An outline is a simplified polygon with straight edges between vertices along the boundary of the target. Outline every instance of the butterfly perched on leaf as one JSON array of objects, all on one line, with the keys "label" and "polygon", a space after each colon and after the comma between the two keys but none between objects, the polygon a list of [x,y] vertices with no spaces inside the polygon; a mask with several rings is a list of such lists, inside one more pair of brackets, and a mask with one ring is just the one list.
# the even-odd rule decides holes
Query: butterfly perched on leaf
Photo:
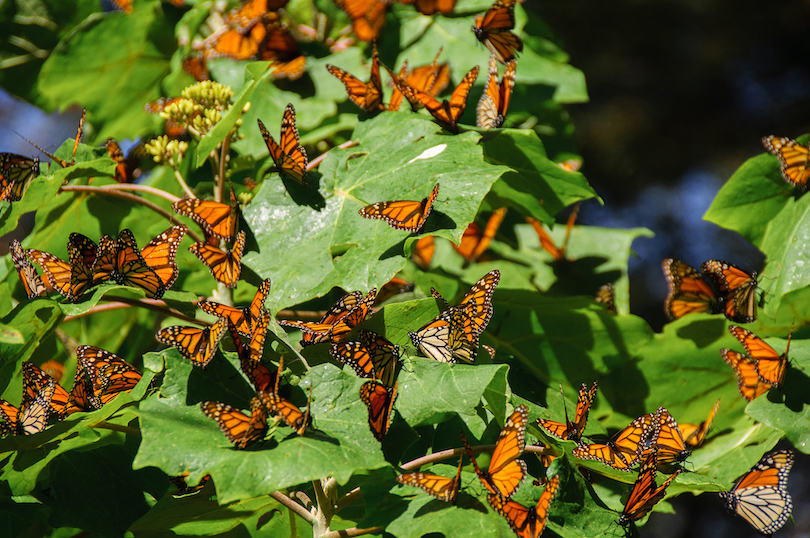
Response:
[{"label": "butterfly perched on leaf", "polygon": [[188,217],[201,226],[207,235],[213,235],[229,242],[233,241],[237,225],[237,206],[234,194],[231,190],[231,204],[198,199],[184,199],[172,204],[172,209],[179,214]]},{"label": "butterfly perched on leaf", "polygon": [[615,469],[623,471],[630,471],[639,460],[645,443],[649,440],[653,426],[654,413],[636,419],[629,425],[618,433],[610,440],[605,443],[581,444],[574,448],[573,455],[578,458],[598,461]]},{"label": "butterfly perched on leaf", "polygon": [[[569,421],[563,394],[563,404],[565,412],[565,423],[561,423],[545,419],[538,419],[538,424],[555,437],[565,440],[570,440],[579,443],[585,428],[590,408],[595,398],[598,386],[595,380],[592,386],[589,390],[586,383],[582,383],[578,395],[577,405],[573,422]],[[560,390],[562,394],[562,384],[560,384]]]},{"label": "butterfly perched on leaf", "polygon": [[157,275],[160,279],[165,290],[170,289],[180,273],[175,260],[179,244],[189,229],[184,225],[175,225],[155,237],[145,246],[140,251],[142,257],[146,263]]},{"label": "butterfly perched on leaf", "polygon": [[93,286],[93,278],[92,267],[95,262],[97,247],[94,242],[82,234],[72,233],[67,246],[69,262],[66,262],[49,253],[35,249],[28,249],[26,253],[27,257],[40,266],[50,287],[71,301],[74,301]]},{"label": "butterfly perched on leaf", "polygon": [[266,300],[269,295],[271,283],[270,279],[265,279],[258,288],[251,303],[247,307],[241,308],[237,308],[225,305],[212,301],[202,300],[197,303],[198,308],[209,314],[222,318],[226,318],[229,324],[234,326],[237,332],[246,337],[250,337],[252,333],[254,324],[260,320],[264,312],[264,305]]},{"label": "butterfly perched on leaf", "polygon": [[770,535],[782,528],[792,514],[792,501],[787,489],[788,475],[794,461],[794,456],[791,450],[776,450],[764,455],[752,469],[737,479],[729,491],[719,493],[729,510],[740,516],[753,526],[760,534]]},{"label": "butterfly perched on leaf", "polygon": [[454,132],[458,131],[457,123],[466,108],[468,95],[478,75],[479,67],[475,66],[464,76],[459,84],[453,91],[449,100],[445,99],[440,101],[428,93],[411,87],[401,80],[398,88],[413,106],[423,106],[434,118]]},{"label": "butterfly perched on leaf", "polygon": [[[118,234],[114,259],[114,271],[113,275],[117,283],[142,289],[146,292],[147,297],[160,298],[167,289],[158,273],[147,263],[138,247],[137,243],[131,230],[125,229]],[[164,276],[168,277],[169,273],[173,274],[173,268],[174,262],[156,253],[155,262],[162,267]]]},{"label": "butterfly perched on leaf", "polygon": [[652,452],[643,463],[620,516],[619,523],[623,526],[627,526],[648,514],[661,499],[665,496],[667,488],[682,470],[678,469],[659,486],[656,482],[656,471],[658,464],[656,452]]},{"label": "butterfly perched on leaf", "polygon": [[125,154],[116,140],[112,138],[108,138],[105,143],[105,147],[110,157],[116,164],[114,175],[115,180],[121,183],[132,183],[141,176],[142,172],[140,168],[141,162],[141,158],[146,156],[144,146],[140,144],[134,146]]},{"label": "butterfly perched on leaf", "polygon": [[[403,85],[426,93],[434,97],[441,93],[450,83],[450,69],[448,63],[439,64],[438,59],[444,49],[440,48],[434,60],[431,64],[419,66],[409,69],[407,59],[403,64],[396,75],[386,67],[391,80],[389,84],[393,86],[393,90],[387,110],[398,111],[404,96],[398,86]],[[418,108],[419,103],[414,103],[414,109]]]},{"label": "butterfly perched on leaf", "polygon": [[206,401],[199,404],[204,415],[216,421],[221,430],[232,444],[238,449],[244,449],[250,444],[262,440],[266,433],[268,428],[266,407],[259,397],[254,397],[251,401],[251,416],[246,415],[232,406],[220,402]]},{"label": "butterfly perched on leaf", "polygon": [[[306,412],[302,412],[298,407],[281,397],[275,392],[265,392],[259,391],[258,396],[263,404],[268,410],[270,414],[279,416],[283,421],[299,435],[303,435],[306,429],[311,424],[310,405],[308,401]],[[276,380],[281,375],[277,372]]]},{"label": "butterfly perched on leaf", "polygon": [[411,5],[412,3],[417,11],[425,15],[432,15],[436,13],[440,13],[446,15],[453,12],[457,0],[398,0],[401,4]]},{"label": "butterfly perched on leaf", "polygon": [[344,364],[351,366],[359,377],[379,380],[387,386],[392,386],[395,379],[396,367],[399,356],[399,347],[374,332],[366,330],[360,330],[360,340],[343,342],[333,344],[331,351],[332,356]]},{"label": "butterfly perched on leaf", "polygon": [[550,506],[558,491],[560,482],[559,475],[555,475],[547,484],[536,505],[528,508],[516,502],[495,494],[488,494],[487,499],[491,507],[506,519],[510,527],[519,538],[539,538],[542,534],[548,520]]},{"label": "butterfly perched on leaf", "polygon": [[264,344],[271,317],[269,312],[265,312],[252,322],[252,334],[247,349],[241,340],[239,332],[234,324],[228,321],[228,327],[239,359],[242,372],[246,375],[257,391],[268,391],[276,383],[277,373],[272,373],[262,362]]},{"label": "butterfly perched on leaf", "polygon": [[308,161],[306,150],[300,145],[295,113],[295,109],[292,104],[288,104],[283,115],[278,144],[258,117],[257,122],[264,141],[275,164],[276,169],[280,174],[288,176],[305,186]]},{"label": "butterfly perched on leaf", "polygon": [[[462,298],[457,308],[465,308],[469,304],[473,305],[470,316],[464,318],[464,330],[470,342],[477,342],[480,335],[486,328],[492,316],[493,309],[491,301],[494,292],[500,280],[500,271],[492,270],[479,279]],[[448,301],[435,290],[431,289],[432,295],[448,305]]]},{"label": "butterfly perched on leaf", "polygon": [[208,267],[211,274],[217,281],[224,284],[230,288],[235,288],[238,282],[241,272],[241,260],[246,242],[246,235],[243,229],[237,233],[236,240],[231,249],[223,250],[206,242],[195,243],[189,247],[189,251],[199,258]]},{"label": "butterfly perched on leaf", "polygon": [[516,60],[512,60],[506,63],[506,69],[499,84],[498,79],[497,58],[492,54],[489,64],[489,75],[485,89],[478,103],[476,110],[476,125],[481,128],[486,129],[498,128],[502,126],[505,118],[515,81]]},{"label": "butterfly perched on leaf", "polygon": [[476,17],[472,30],[478,40],[486,46],[499,62],[504,64],[515,59],[516,54],[523,50],[523,41],[511,31],[515,26],[514,8],[517,0],[497,0],[490,7],[484,15]]},{"label": "butterfly perched on leaf", "polygon": [[477,355],[478,343],[477,334],[473,334],[475,341],[474,343],[470,340],[465,330],[465,326],[471,327],[474,322],[475,305],[469,304],[463,307],[450,307],[418,330],[408,333],[413,345],[424,355],[437,361],[454,364],[460,362],[473,364]]},{"label": "butterfly perched on leaf", "polygon": [[463,234],[460,244],[454,248],[465,260],[468,263],[474,263],[484,253],[495,236],[506,214],[508,208],[504,207],[494,211],[488,220],[483,230],[474,222],[469,225]]},{"label": "butterfly perched on leaf", "polygon": [[763,144],[769,153],[775,156],[779,162],[781,174],[787,183],[801,191],[807,190],[810,180],[810,148],[790,138],[771,135],[762,139]]},{"label": "butterfly perched on leaf", "polygon": [[421,489],[430,495],[444,502],[455,504],[461,485],[461,475],[463,459],[463,453],[459,459],[459,463],[457,471],[455,475],[451,477],[446,477],[430,473],[420,472],[409,473],[398,475],[395,479],[401,484],[414,487]]},{"label": "butterfly perched on leaf", "polygon": [[316,322],[310,322],[286,320],[279,320],[279,324],[301,330],[303,334],[301,344],[305,346],[313,344],[326,342],[335,343],[344,341],[353,328],[368,317],[376,298],[377,289],[373,287],[365,297],[358,290],[344,296],[328,309],[320,321]]},{"label": "butterfly perched on leaf", "polygon": [[326,69],[334,76],[344,84],[347,94],[351,101],[363,110],[367,112],[371,112],[380,111],[385,109],[382,99],[382,84],[380,76],[380,64],[375,42],[373,49],[370,77],[368,81],[364,82],[342,69],[328,64],[326,65]]},{"label": "butterfly perched on leaf", "polygon": [[760,380],[757,370],[757,365],[743,354],[729,349],[721,349],[720,353],[724,361],[733,369],[736,376],[738,389],[741,395],[749,402],[770,390],[771,384]]},{"label": "butterfly perched on leaf", "polygon": [[40,296],[47,291],[47,290],[40,277],[24,250],[23,250],[19,241],[15,239],[11,243],[9,248],[12,260],[26,294],[30,300]]},{"label": "butterfly perched on leaf", "polygon": [[562,245],[558,247],[543,226],[538,220],[531,217],[526,217],[526,221],[531,225],[537,234],[539,239],[541,248],[551,255],[554,262],[561,262],[566,260],[567,249],[574,225],[579,212],[580,204],[575,204],[567,219],[565,236]]},{"label": "butterfly perched on leaf", "polygon": [[0,153],[0,201],[15,202],[21,200],[33,179],[39,175],[39,158],[30,158],[20,155],[9,153]]},{"label": "butterfly perched on leaf", "polygon": [[157,340],[167,345],[177,348],[183,357],[191,361],[192,365],[205,368],[213,358],[216,352],[218,342],[227,329],[227,322],[225,318],[220,318],[216,323],[203,329],[189,326],[170,326],[159,330],[156,336]]},{"label": "butterfly perched on leaf", "polygon": [[53,383],[53,392],[48,404],[50,411],[60,419],[64,419],[67,413],[67,407],[70,397],[69,393],[55,381],[52,377],[30,361],[27,361],[22,364],[23,372],[23,399],[24,405],[28,402],[34,401],[41,392],[47,390],[49,385]]},{"label": "butterfly perched on leaf", "polygon": [[519,405],[507,419],[501,432],[491,457],[487,471],[482,471],[478,466],[472,450],[465,436],[462,433],[462,440],[466,450],[471,459],[478,477],[481,482],[490,493],[505,498],[511,497],[515,492],[527,474],[526,463],[519,459],[525,448],[525,430],[528,419],[528,410],[525,405]]},{"label": "butterfly perched on leaf", "polygon": [[792,333],[788,338],[784,354],[777,353],[773,348],[752,332],[740,327],[732,325],[727,329],[743,346],[748,354],[750,362],[754,363],[756,373],[760,381],[776,388],[781,387],[788,364],[788,355]]},{"label": "butterfly perched on leaf", "polygon": [[665,313],[670,320],[674,320],[689,314],[698,313],[718,313],[722,311],[723,299],[714,288],[712,283],[700,272],[682,261],[669,258],[662,261],[662,266],[668,285],[668,293],[664,307]]},{"label": "butterfly perched on leaf", "polygon": [[681,423],[680,427],[686,446],[693,448],[697,448],[703,445],[714,418],[719,410],[720,403],[719,398],[710,412],[706,420],[698,424]]},{"label": "butterfly perched on leaf", "polygon": [[382,441],[388,431],[392,415],[393,407],[397,394],[397,383],[390,387],[376,380],[365,382],[361,387],[360,392],[360,398],[368,410],[368,422],[373,435],[378,441]]},{"label": "butterfly perched on leaf", "polygon": [[750,274],[729,263],[717,260],[708,260],[702,264],[701,268],[706,276],[713,282],[715,290],[723,297],[725,314],[728,319],[737,323],[751,323],[757,320],[757,297],[756,293],[757,283],[757,272]]},{"label": "butterfly perched on leaf", "polygon": [[0,432],[4,435],[30,435],[41,432],[46,428],[50,406],[56,385],[52,378],[45,386],[40,388],[33,399],[26,397],[25,391],[22,402],[19,408],[0,398],[0,419],[4,420],[0,427]]},{"label": "butterfly perched on leaf", "polygon": [[653,431],[650,436],[649,446],[642,454],[642,458],[649,454],[648,450],[657,452],[657,462],[664,465],[680,463],[684,461],[691,454],[691,450],[687,447],[683,436],[677,423],[667,409],[659,406],[653,420]]},{"label": "butterfly perched on leaf", "polygon": [[[120,393],[132,390],[142,378],[141,372],[118,355],[94,346],[83,345],[78,347],[76,352],[79,365],[71,394],[71,402],[80,410],[88,411],[100,408]],[[86,375],[86,380],[81,377]],[[81,386],[86,381],[87,385]]]},{"label": "butterfly perched on leaf", "polygon": [[437,183],[427,198],[421,201],[388,201],[371,204],[359,210],[359,214],[366,218],[383,220],[394,228],[411,232],[418,233],[422,230],[427,219],[431,212],[439,191],[439,184]]}]

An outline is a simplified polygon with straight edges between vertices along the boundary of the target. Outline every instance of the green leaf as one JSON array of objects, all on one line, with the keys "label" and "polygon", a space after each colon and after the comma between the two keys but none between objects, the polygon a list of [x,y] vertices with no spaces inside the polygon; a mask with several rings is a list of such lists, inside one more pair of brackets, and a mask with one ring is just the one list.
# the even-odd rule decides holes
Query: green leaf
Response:
[{"label": "green leaf", "polygon": [[488,162],[509,166],[513,171],[507,172],[494,184],[488,202],[494,207],[514,207],[524,215],[529,215],[551,225],[555,215],[569,205],[578,201],[598,197],[581,172],[567,172],[548,158],[543,144],[534,131],[506,129],[485,135],[484,152]]},{"label": "green leaf", "polygon": [[779,308],[783,296],[793,291],[807,287],[810,283],[810,276],[804,266],[810,263],[808,252],[808,243],[810,239],[810,197],[804,196],[796,200],[789,198],[781,211],[772,218],[768,224],[760,246],[763,253],[767,256],[768,264],[765,272],[760,280],[763,293],[767,298],[764,309],[766,314],[773,317]]},{"label": "green leaf", "polygon": [[88,118],[98,129],[97,138],[133,138],[148,131],[153,121],[143,109],[143,105],[160,97],[160,82],[169,72],[169,59],[175,44],[172,29],[162,15],[162,9],[137,9],[129,16],[119,12],[93,14],[66,36],[57,46],[43,65],[38,82],[38,88],[48,109],[65,108],[75,103],[88,107]]},{"label": "green leaf", "polygon": [[57,304],[53,301],[40,299],[32,302],[19,304],[12,312],[0,320],[5,327],[18,333],[21,337],[21,341],[11,339],[0,341],[0,356],[3,360],[0,364],[0,386],[5,390],[14,375],[20,368],[21,363],[29,358],[44,337],[52,331],[61,317],[61,313]]},{"label": "green leaf", "polygon": [[279,181],[267,180],[243,214],[258,242],[260,252],[247,254],[243,260],[258,274],[275,278],[270,298],[278,309],[326,294],[335,285],[350,290],[381,287],[406,263],[402,246],[409,233],[392,228],[383,221],[364,219],[356,212],[365,205],[383,200],[421,200],[428,195],[437,181],[442,185],[424,232],[458,241],[492,184],[506,168],[484,163],[475,133],[452,136],[440,135],[438,126],[417,116],[384,112],[373,120],[359,124],[352,138],[359,141],[359,146],[342,150],[333,149],[321,165],[320,191],[287,183],[289,193]]},{"label": "green leaf", "polygon": [[781,176],[777,159],[769,154],[761,154],[746,161],[720,190],[703,218],[727,229],[736,231],[757,247],[761,244],[769,222],[781,212],[790,198],[791,190]]}]

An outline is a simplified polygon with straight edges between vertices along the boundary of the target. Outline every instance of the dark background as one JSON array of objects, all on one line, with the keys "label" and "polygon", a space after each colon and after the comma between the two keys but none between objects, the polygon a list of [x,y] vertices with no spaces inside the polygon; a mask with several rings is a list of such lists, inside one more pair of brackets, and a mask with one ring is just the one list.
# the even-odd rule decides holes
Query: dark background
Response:
[{"label": "dark background", "polygon": [[[759,139],[769,134],[794,137],[810,131],[810,1],[755,1],[695,0],[665,1],[623,0],[610,2],[587,0],[572,2],[527,0],[522,4],[549,24],[571,56],[570,63],[584,72],[590,96],[589,103],[569,106],[584,163],[582,171],[606,203],[604,207],[594,202],[583,205],[579,220],[587,224],[612,227],[647,226],[657,234],[654,239],[640,239],[633,244],[639,258],[630,262],[631,311],[647,320],[658,331],[665,321],[662,307],[667,286],[659,264],[666,257],[680,258],[696,267],[708,258],[724,259],[750,271],[763,269],[764,257],[738,235],[701,220],[720,187],[745,160],[764,151]],[[685,494],[672,501],[678,514],[654,513],[640,532],[641,536],[663,538],[689,537],[714,538],[759,536],[746,522],[727,513],[717,495],[706,494],[695,497]],[[795,529],[789,521],[775,537],[806,537],[810,535],[810,458],[799,452],[788,484],[794,503]]]}]

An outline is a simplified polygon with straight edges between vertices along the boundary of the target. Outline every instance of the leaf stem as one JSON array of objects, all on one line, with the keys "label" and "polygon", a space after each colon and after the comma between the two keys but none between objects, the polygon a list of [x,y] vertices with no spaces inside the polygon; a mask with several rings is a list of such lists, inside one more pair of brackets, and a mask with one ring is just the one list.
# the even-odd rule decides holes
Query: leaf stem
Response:
[{"label": "leaf stem", "polygon": [[362,529],[353,528],[331,531],[321,536],[321,538],[348,538],[370,534],[379,533],[385,529],[382,527],[373,527]]},{"label": "leaf stem", "polygon": [[205,325],[212,325],[208,321],[191,318],[180,312],[168,306],[164,301],[155,299],[136,299],[114,296],[107,296],[106,298],[112,300],[108,303],[94,306],[85,312],[74,316],[65,316],[64,322],[71,321],[86,316],[102,312],[124,308],[133,307],[140,307],[180,319],[184,321]]},{"label": "leaf stem", "polygon": [[320,480],[315,480],[312,482],[316,498],[316,506],[313,525],[313,538],[319,538],[329,533],[329,527],[332,515],[332,505],[324,491]]},{"label": "leaf stem", "polygon": [[91,425],[92,428],[107,429],[120,432],[137,437],[141,437],[141,433],[138,429],[132,428],[126,426],[100,421],[102,422],[95,423]]},{"label": "leaf stem", "polygon": [[[309,171],[315,168],[325,159],[329,152],[329,151],[323,153],[307,164],[306,170]],[[359,142],[350,140],[340,145],[336,146],[336,148],[344,149],[352,147],[359,145]]]},{"label": "leaf stem", "polygon": [[[112,196],[128,200],[138,204],[146,206],[176,224],[183,224],[176,216],[150,201],[138,196],[117,190],[100,187],[77,185],[68,185],[60,187],[60,192],[87,192]],[[189,229],[188,234],[195,242],[202,242],[202,238],[193,231]]]},{"label": "leaf stem", "polygon": [[311,524],[314,524],[315,520],[315,516],[308,511],[302,506],[291,499],[279,491],[277,491],[270,494],[271,497],[304,519]]},{"label": "leaf stem", "polygon": [[112,185],[107,185],[99,187],[100,189],[113,190],[120,190],[143,191],[165,199],[171,203],[174,203],[180,200],[180,198],[161,189],[146,185],[134,184],[114,184]]}]

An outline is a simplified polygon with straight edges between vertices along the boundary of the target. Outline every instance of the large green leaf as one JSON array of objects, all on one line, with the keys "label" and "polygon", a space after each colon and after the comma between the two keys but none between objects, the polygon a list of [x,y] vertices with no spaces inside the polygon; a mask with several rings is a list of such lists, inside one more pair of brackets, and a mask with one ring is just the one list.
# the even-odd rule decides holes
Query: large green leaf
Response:
[{"label": "large green leaf", "polygon": [[[287,182],[288,192],[280,181],[267,180],[244,214],[257,240],[261,252],[245,255],[245,262],[258,274],[275,278],[270,300],[278,307],[293,305],[326,293],[335,285],[352,290],[383,286],[405,263],[402,246],[409,233],[392,228],[383,221],[363,219],[357,212],[364,205],[385,200],[420,200],[429,194],[435,183],[441,183],[441,190],[424,231],[458,241],[492,184],[507,169],[485,163],[474,132],[453,136],[442,135],[438,126],[417,116],[385,112],[373,120],[361,123],[352,137],[360,144],[350,149],[332,150],[321,166],[320,188],[317,193]],[[311,176],[310,181],[317,185],[318,180]]]},{"label": "large green leaf", "polygon": [[88,108],[88,119],[98,126],[98,137],[133,138],[148,131],[153,121],[143,109],[143,105],[160,97],[160,82],[169,72],[169,57],[176,46],[172,29],[164,18],[160,9],[139,9],[128,15],[118,12],[93,14],[66,36],[54,50],[42,68],[37,86],[48,109],[65,108],[73,104],[80,104]]}]

